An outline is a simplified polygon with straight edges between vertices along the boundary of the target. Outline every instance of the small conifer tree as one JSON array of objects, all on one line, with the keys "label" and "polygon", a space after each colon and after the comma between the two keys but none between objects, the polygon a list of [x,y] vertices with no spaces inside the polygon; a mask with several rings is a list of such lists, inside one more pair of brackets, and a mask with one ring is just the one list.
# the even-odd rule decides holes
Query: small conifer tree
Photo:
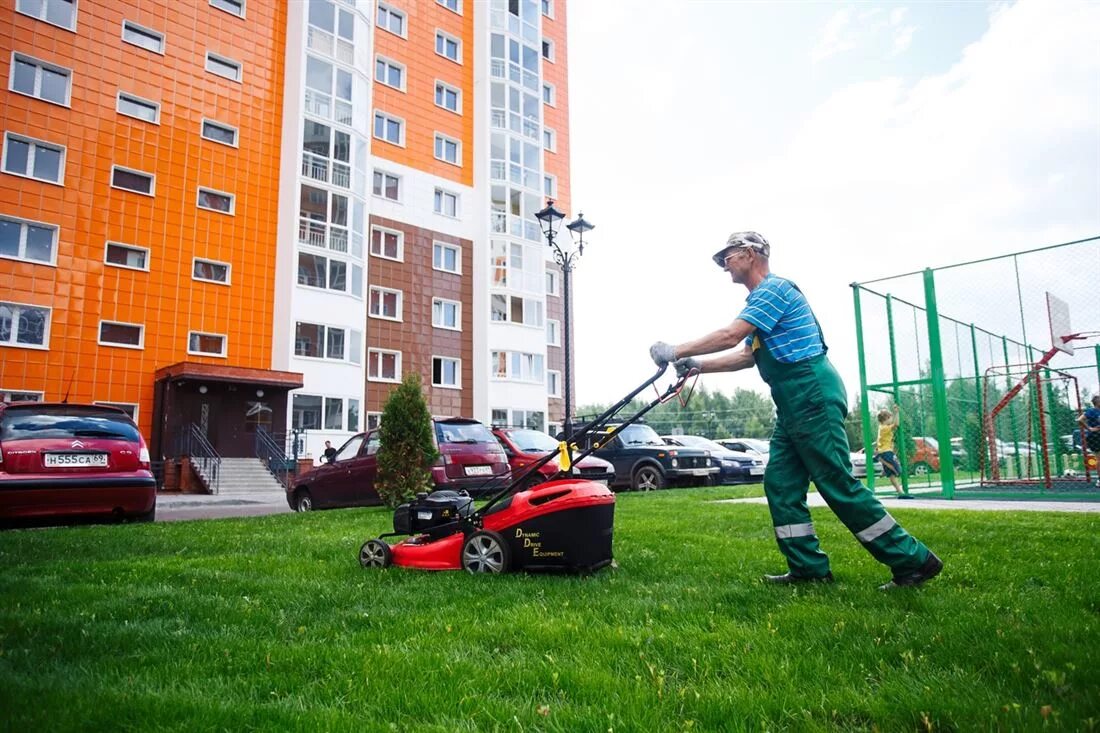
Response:
[{"label": "small conifer tree", "polygon": [[431,490],[430,466],[439,456],[432,439],[433,424],[421,387],[419,374],[408,374],[387,400],[381,417],[376,488],[383,501],[392,508],[413,498],[417,492]]}]

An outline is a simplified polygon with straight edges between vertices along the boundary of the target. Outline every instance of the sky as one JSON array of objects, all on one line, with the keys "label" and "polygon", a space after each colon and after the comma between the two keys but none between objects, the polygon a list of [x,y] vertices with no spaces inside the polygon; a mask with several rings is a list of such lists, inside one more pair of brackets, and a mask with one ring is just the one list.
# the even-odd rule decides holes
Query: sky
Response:
[{"label": "sky", "polygon": [[[1037,1],[985,2],[837,3],[613,0],[572,0],[568,11],[573,216],[580,211],[595,225],[573,276],[577,404],[615,401],[654,372],[647,350],[652,341],[686,342],[733,321],[748,294],[709,260],[732,231],[757,230],[772,243],[771,270],[800,284],[822,324],[833,360],[853,397],[859,386],[851,283],[1100,235],[1100,2]],[[1100,329],[1100,246],[1088,246],[1052,263],[1035,256],[1023,262],[1022,299],[1033,304],[1049,286],[1073,306],[1073,326]],[[1017,282],[1002,266],[957,271],[940,307],[981,325],[1016,310]],[[704,376],[706,388],[730,392],[739,387],[765,390],[755,371]],[[1036,344],[1043,314],[1029,311],[1024,326]],[[893,283],[911,295],[915,280]]]}]

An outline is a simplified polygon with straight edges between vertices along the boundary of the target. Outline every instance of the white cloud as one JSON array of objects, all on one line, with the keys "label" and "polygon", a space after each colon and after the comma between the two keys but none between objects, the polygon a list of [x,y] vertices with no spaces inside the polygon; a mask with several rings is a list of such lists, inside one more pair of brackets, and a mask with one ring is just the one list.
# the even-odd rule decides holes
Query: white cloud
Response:
[{"label": "white cloud", "polygon": [[851,49],[856,46],[856,35],[852,25],[852,11],[849,7],[836,11],[826,24],[819,40],[811,52],[811,63],[816,64],[831,56]]},{"label": "white cloud", "polygon": [[890,55],[897,56],[906,51],[910,47],[914,35],[917,29],[916,26],[905,26],[895,31],[893,38],[893,43]]}]

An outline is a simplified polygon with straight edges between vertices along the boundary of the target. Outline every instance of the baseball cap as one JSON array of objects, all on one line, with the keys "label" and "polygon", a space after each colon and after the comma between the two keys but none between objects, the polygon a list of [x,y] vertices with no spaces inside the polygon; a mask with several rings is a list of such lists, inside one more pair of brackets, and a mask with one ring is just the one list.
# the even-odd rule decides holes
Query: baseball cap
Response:
[{"label": "baseball cap", "polygon": [[766,257],[770,257],[770,245],[766,239],[757,232],[750,231],[734,232],[729,236],[724,247],[712,256],[713,261],[721,268],[725,269],[725,258],[731,249],[748,248]]}]

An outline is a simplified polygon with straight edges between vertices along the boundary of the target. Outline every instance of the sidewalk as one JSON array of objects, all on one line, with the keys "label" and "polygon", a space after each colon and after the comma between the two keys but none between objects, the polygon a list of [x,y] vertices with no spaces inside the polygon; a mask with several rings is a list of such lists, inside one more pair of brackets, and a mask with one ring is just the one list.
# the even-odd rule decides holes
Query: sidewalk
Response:
[{"label": "sidewalk", "polygon": [[[896,499],[893,494],[876,496],[887,508],[972,510],[977,511],[1037,511],[1083,513],[1100,513],[1100,502],[1062,501],[970,500],[924,499],[918,494],[912,499]],[[825,507],[826,503],[820,494],[814,492],[807,495],[807,502],[810,507]],[[766,504],[766,497],[722,500],[715,503],[743,503]]]},{"label": "sidewalk", "polygon": [[192,507],[266,505],[276,504],[287,506],[286,493],[280,489],[270,491],[224,491],[217,494],[196,494],[172,492],[157,492],[157,508],[171,509]]}]

